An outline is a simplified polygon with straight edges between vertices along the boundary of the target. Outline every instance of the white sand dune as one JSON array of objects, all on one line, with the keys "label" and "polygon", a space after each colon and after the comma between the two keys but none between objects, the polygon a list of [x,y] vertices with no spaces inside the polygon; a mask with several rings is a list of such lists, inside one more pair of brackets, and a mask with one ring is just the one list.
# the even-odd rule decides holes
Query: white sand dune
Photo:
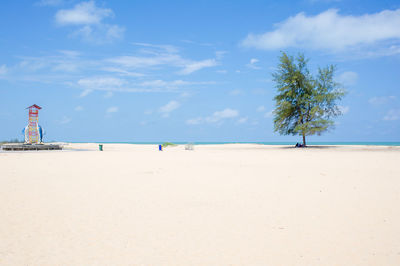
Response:
[{"label": "white sand dune", "polygon": [[98,152],[96,144],[69,144],[64,151],[0,153],[0,265],[400,265],[400,147],[341,146],[304,149],[246,144],[212,145],[195,146],[195,151],[185,151],[183,146],[169,147],[160,153],[154,145],[104,144],[104,152]]}]

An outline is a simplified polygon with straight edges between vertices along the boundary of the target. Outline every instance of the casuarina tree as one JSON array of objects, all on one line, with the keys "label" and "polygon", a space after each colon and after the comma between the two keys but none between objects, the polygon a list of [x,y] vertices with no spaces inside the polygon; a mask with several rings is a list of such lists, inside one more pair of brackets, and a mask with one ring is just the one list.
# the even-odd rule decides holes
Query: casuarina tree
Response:
[{"label": "casuarina tree", "polygon": [[273,75],[273,79],[276,84],[278,93],[275,97],[276,106],[274,112],[274,129],[281,134],[286,135],[300,135],[303,139],[303,146],[306,147],[306,136],[315,135],[319,135],[327,130],[334,125],[333,118],[341,114],[340,107],[336,104],[345,95],[345,91],[339,88],[340,85],[334,81],[335,66],[331,65],[324,68],[319,68],[317,76],[313,76],[310,72],[307,65],[308,61],[302,53],[296,57],[289,56],[284,52],[282,52],[277,70]]}]

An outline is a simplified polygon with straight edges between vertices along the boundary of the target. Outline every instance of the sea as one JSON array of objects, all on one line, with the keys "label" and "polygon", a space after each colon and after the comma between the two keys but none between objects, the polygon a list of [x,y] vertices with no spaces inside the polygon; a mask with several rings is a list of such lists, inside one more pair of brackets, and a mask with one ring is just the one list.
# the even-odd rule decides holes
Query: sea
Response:
[{"label": "sea", "polygon": [[[382,146],[400,146],[400,142],[307,142],[307,145],[311,146],[312,145],[361,145]],[[227,144],[250,144],[273,145],[294,145],[297,143],[291,142],[237,142],[231,141],[233,142],[171,142],[177,144],[187,144],[189,143],[197,145],[206,145]],[[151,144],[155,145],[162,144],[165,142],[94,142],[97,143],[122,144]],[[74,142],[77,143],[83,143],[81,142]]]}]

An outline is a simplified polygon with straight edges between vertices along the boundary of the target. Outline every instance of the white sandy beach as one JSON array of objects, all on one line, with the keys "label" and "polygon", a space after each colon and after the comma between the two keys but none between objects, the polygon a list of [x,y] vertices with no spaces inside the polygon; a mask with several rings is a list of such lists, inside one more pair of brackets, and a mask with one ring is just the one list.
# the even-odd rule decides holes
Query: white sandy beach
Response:
[{"label": "white sandy beach", "polygon": [[267,146],[252,144],[207,145],[195,146],[195,151],[186,151],[183,146],[169,147],[160,153],[155,145],[106,144],[103,152],[98,151],[97,144],[68,144],[65,151],[21,152],[0,152],[0,265],[400,265],[400,147],[345,146],[298,149],[280,146]]}]

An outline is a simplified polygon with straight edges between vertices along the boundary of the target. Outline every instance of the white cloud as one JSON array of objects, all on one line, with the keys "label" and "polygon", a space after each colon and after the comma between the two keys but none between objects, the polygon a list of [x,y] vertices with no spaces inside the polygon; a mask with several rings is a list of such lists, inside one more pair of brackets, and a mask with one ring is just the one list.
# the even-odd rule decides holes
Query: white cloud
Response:
[{"label": "white cloud", "polygon": [[94,27],[89,25],[86,25],[75,31],[70,35],[80,37],[85,41],[97,44],[111,43],[112,42],[119,39],[122,39],[124,34],[125,30],[124,28],[117,25],[113,25],[101,24],[101,26]]},{"label": "white cloud", "polygon": [[[98,91],[107,91],[106,98],[112,96],[112,92],[176,92],[180,92],[181,88],[196,85],[205,85],[214,84],[214,82],[194,82],[179,80],[168,81],[160,80],[149,80],[138,83],[135,81],[130,80],[111,77],[93,77],[89,78],[84,78],[77,81],[75,85],[84,90],[81,97],[87,96],[90,92],[97,90]],[[184,94],[180,96],[186,97],[190,95],[189,94]]]},{"label": "white cloud", "polygon": [[140,86],[149,87],[160,87],[175,88],[179,86],[189,85],[193,84],[193,83],[181,80],[168,81],[158,80],[152,80],[148,81],[145,81],[140,84]]},{"label": "white cloud", "polygon": [[203,118],[199,117],[200,118],[196,118],[188,119],[186,122],[186,124],[191,125],[195,125],[199,124],[203,122]]},{"label": "white cloud", "polygon": [[105,38],[110,41],[112,40],[121,39],[122,39],[125,31],[125,28],[122,27],[117,25],[106,25],[104,26]]},{"label": "white cloud", "polygon": [[141,77],[145,76],[145,75],[141,73],[133,72],[128,71],[121,68],[111,67],[105,67],[100,70],[102,70],[108,72],[116,73],[122,76],[133,77]]},{"label": "white cloud", "polygon": [[[47,74],[46,78],[40,78],[43,82],[56,79],[62,77],[60,76],[65,76],[69,73],[80,71],[82,69],[87,69],[90,65],[94,66],[95,64],[84,59],[82,59],[79,52],[70,50],[59,50],[56,54],[48,55],[44,55],[36,57],[31,56],[29,57],[19,57],[23,60],[14,66],[15,70],[13,74],[19,74],[16,76],[20,76],[26,73],[38,72],[42,70]],[[51,72],[60,72],[56,74],[58,75],[48,74]],[[34,75],[37,77],[39,75]]]},{"label": "white cloud", "polygon": [[216,66],[217,64],[216,60],[214,59],[207,59],[205,60],[194,62],[189,63],[185,65],[184,69],[183,69],[178,73],[185,75],[187,75],[204,68]]},{"label": "white cloud", "polygon": [[90,77],[92,78],[87,78],[79,79],[76,84],[79,88],[83,89],[82,94],[81,92],[80,97],[84,97],[94,91],[106,91],[108,92],[104,95],[105,99],[113,96],[112,92],[115,91],[134,91],[134,89],[130,88],[126,88],[122,86],[127,84],[127,81],[123,79],[112,77]]},{"label": "white cloud", "polygon": [[152,56],[120,56],[107,59],[107,61],[124,67],[133,68],[146,68],[155,66],[164,65],[183,66],[186,61],[176,54],[157,54]]},{"label": "white cloud", "polygon": [[265,106],[260,106],[257,108],[257,112],[261,112],[265,111]]},{"label": "white cloud", "polygon": [[114,92],[162,92],[173,91],[181,84],[185,84],[185,82],[177,80],[179,81],[165,82],[160,80],[143,82],[138,84],[128,80],[112,77],[92,77],[88,78],[83,78],[78,80],[73,86],[83,89],[80,97],[84,97],[94,91],[106,91],[105,98],[112,97]]},{"label": "white cloud", "polygon": [[114,68],[127,70],[130,69],[139,69],[154,68],[162,66],[168,66],[180,68],[182,69],[177,74],[187,75],[204,68],[216,66],[218,63],[216,59],[208,59],[196,61],[184,58],[179,54],[179,49],[174,46],[166,45],[161,45],[134,43],[137,45],[143,46],[147,49],[140,49],[141,55],[126,55],[109,58],[105,60],[110,63],[115,64]]},{"label": "white cloud", "polygon": [[75,72],[77,71],[79,66],[77,64],[70,62],[60,62],[60,63],[54,66],[53,69],[54,71],[63,72]]},{"label": "white cloud", "polygon": [[181,42],[182,42],[190,44],[198,45],[202,46],[206,46],[210,47],[211,46],[216,46],[211,43],[203,43],[191,40],[183,39],[185,40],[181,40]]},{"label": "white cloud", "polygon": [[113,41],[122,38],[124,33],[124,28],[117,25],[112,25],[101,22],[106,18],[115,16],[111,9],[97,7],[94,1],[77,3],[72,9],[63,9],[58,11],[55,16],[56,23],[61,26],[80,26],[71,36],[81,36],[84,40],[96,43],[104,43]]},{"label": "white cloud", "polygon": [[111,107],[110,107],[106,109],[106,113],[109,114],[118,112],[119,108],[115,106]]},{"label": "white cloud", "polygon": [[139,46],[151,48],[156,48],[156,49],[164,51],[168,53],[177,53],[179,52],[179,48],[175,46],[171,45],[159,44],[141,43],[135,42],[134,45]]},{"label": "white cloud", "polygon": [[81,98],[85,97],[91,93],[92,92],[94,91],[91,89],[86,89],[84,90],[83,90],[79,96]]},{"label": "white cloud", "polygon": [[[182,91],[181,86],[189,86],[203,84],[215,84],[212,82],[190,82],[168,81],[157,80],[151,81],[146,81],[139,83],[134,83],[136,82],[110,77],[105,78],[87,78],[81,79],[77,82],[71,85],[75,87],[77,86],[83,90],[80,97],[85,97],[90,93],[94,91],[107,91],[105,98],[111,97],[113,92],[129,92],[133,93],[142,92],[152,93],[159,92],[178,92]],[[183,96],[188,96],[188,94],[183,94]]]},{"label": "white cloud", "polygon": [[55,18],[57,23],[61,25],[80,25],[99,24],[104,18],[109,17],[114,15],[112,9],[100,8],[96,7],[94,0],[88,2],[84,2],[76,4],[73,9],[66,9],[60,10],[56,13]]},{"label": "white cloud", "polygon": [[174,110],[175,110],[180,107],[180,103],[176,101],[172,100],[165,105],[159,108],[159,110],[162,114],[163,117],[168,117],[170,113]]},{"label": "white cloud", "polygon": [[180,96],[182,98],[187,98],[192,96],[194,94],[186,91],[185,91],[181,93]]},{"label": "white cloud", "polygon": [[236,110],[228,108],[225,109],[221,111],[218,111],[214,112],[212,116],[207,118],[208,121],[211,122],[217,122],[223,119],[229,118],[233,118],[238,116],[239,114],[240,113]]},{"label": "white cloud", "polygon": [[374,57],[387,56],[391,56],[395,55],[400,54],[400,45],[391,45],[388,47],[380,47],[380,48],[373,51],[368,51],[365,53],[365,57]]},{"label": "white cloud", "polygon": [[76,106],[74,109],[74,110],[80,112],[78,111],[83,111],[84,108],[81,106]]},{"label": "white cloud", "polygon": [[400,118],[400,109],[393,109],[389,110],[387,114],[384,116],[383,120],[388,121],[392,121],[399,120]]},{"label": "white cloud", "polygon": [[253,57],[250,61],[250,64],[254,64],[258,62],[259,62],[259,60],[254,58]]},{"label": "white cloud", "polygon": [[379,44],[389,46],[386,42],[395,41],[400,41],[400,9],[394,10],[385,10],[378,13],[359,15],[361,16],[344,15],[338,14],[338,10],[334,9],[330,9],[314,16],[308,16],[304,13],[300,13],[282,22],[275,25],[275,30],[260,34],[249,34],[241,43],[243,46],[266,50],[271,50],[282,49],[290,47],[317,49],[332,51],[341,51],[351,48],[357,49],[374,46]]},{"label": "white cloud", "polygon": [[238,125],[239,124],[242,124],[247,122],[248,121],[248,117],[243,117],[237,120]]},{"label": "white cloud", "polygon": [[[177,79],[173,80],[163,80],[159,79],[151,80],[145,77],[159,76],[160,67],[164,67],[172,74],[176,74],[176,68],[185,69],[185,65],[195,61],[188,59],[184,59],[178,54],[167,54],[165,50],[175,51],[176,49],[155,45],[157,48],[150,46],[146,46],[146,52],[140,51],[138,56],[122,56],[110,58],[102,58],[88,59],[87,55],[78,51],[66,50],[57,51],[57,54],[46,54],[42,56],[32,57],[21,57],[21,61],[10,68],[5,65],[0,65],[0,79],[5,73],[10,80],[28,80],[43,83],[59,85],[66,85],[77,89],[81,89],[81,98],[94,91],[121,92],[176,92],[181,93],[196,86],[200,87],[207,85],[207,86],[217,84],[213,81],[194,81]],[[131,68],[140,68],[145,74],[136,72]],[[89,73],[100,73],[96,76],[86,75]],[[158,49],[164,49],[161,53]]]},{"label": "white cloud", "polygon": [[396,100],[396,96],[381,96],[379,97],[374,97],[370,98],[368,102],[373,105],[382,105],[394,100]]},{"label": "white cloud", "polygon": [[82,54],[78,51],[72,50],[59,50],[59,53],[66,56],[66,57],[70,57],[74,58],[79,56]]},{"label": "white cloud", "polygon": [[350,109],[350,107],[348,106],[340,106],[339,104],[338,108],[339,110],[343,115],[348,113]]},{"label": "white cloud", "polygon": [[358,79],[358,75],[356,72],[348,71],[346,72],[344,72],[337,77],[337,81],[342,84],[346,86],[350,86],[355,84],[356,83]]},{"label": "white cloud", "polygon": [[238,110],[227,108],[225,110],[219,111],[214,112],[211,116],[194,118],[190,119],[189,119],[185,122],[190,125],[194,125],[204,123],[219,123],[226,119],[234,118],[240,115]]},{"label": "white cloud", "polygon": [[117,78],[111,77],[94,77],[90,78],[84,78],[77,81],[78,85],[85,88],[94,89],[108,88],[119,87],[126,83],[125,80]]},{"label": "white cloud", "polygon": [[259,62],[259,59],[253,58],[251,60],[250,58],[250,62],[246,65],[248,68],[256,69],[260,69],[260,67],[255,64]]}]

